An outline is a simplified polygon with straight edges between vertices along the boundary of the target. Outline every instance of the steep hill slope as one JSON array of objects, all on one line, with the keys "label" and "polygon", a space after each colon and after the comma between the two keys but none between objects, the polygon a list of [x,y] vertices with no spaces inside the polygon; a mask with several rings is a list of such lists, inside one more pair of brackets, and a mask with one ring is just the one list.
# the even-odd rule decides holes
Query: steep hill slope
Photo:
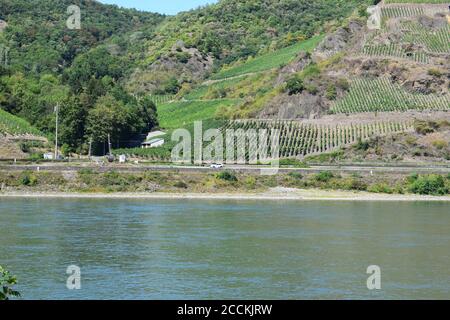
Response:
[{"label": "steep hill slope", "polygon": [[33,141],[46,142],[47,140],[40,132],[29,124],[29,123],[22,119],[12,115],[0,109],[0,159],[25,159],[28,155],[20,147],[20,141]]},{"label": "steep hill slope", "polygon": [[373,112],[419,110],[450,110],[449,80],[450,60],[450,26],[446,17],[449,13],[448,5],[388,4],[381,3],[382,25],[380,30],[368,31],[363,20],[353,20],[332,34],[327,36],[315,51],[308,66],[290,75],[283,73],[284,78],[299,77],[304,87],[294,94],[287,92],[278,96],[266,105],[259,115],[263,117],[291,118],[318,117],[322,114],[333,113]]},{"label": "steep hill slope", "polygon": [[[156,125],[154,106],[145,99],[138,99],[124,90],[121,81],[135,66],[142,54],[141,44],[152,37],[155,27],[165,19],[163,15],[120,8],[89,0],[5,0],[0,2],[0,20],[2,21],[0,33],[0,108],[25,119],[40,130],[46,133],[54,132],[54,108],[59,104],[61,136],[60,140],[67,150],[83,152],[87,147],[87,141],[92,139],[95,150],[101,150],[109,133],[117,144],[136,135],[149,130]],[[81,12],[80,29],[72,29],[67,26],[68,18],[72,15],[68,11],[69,6],[77,5]]]},{"label": "steep hill slope", "polygon": [[168,19],[157,28],[155,37],[147,42],[147,54],[130,80],[128,87],[129,91],[138,92],[171,93],[178,90],[175,86],[199,81],[222,66],[260,54],[270,52],[291,45],[325,31],[334,24],[338,24],[360,5],[371,1],[315,0],[317,1],[299,0],[222,0],[215,4],[199,9],[183,13]]},{"label": "steep hill slope", "polygon": [[[233,128],[265,128],[269,125],[282,130],[281,153],[283,157],[302,157],[337,152],[343,148],[353,150],[351,145],[366,142],[375,138],[379,146],[377,157],[371,156],[368,150],[363,157],[352,152],[342,159],[351,160],[353,156],[359,159],[391,159],[392,151],[404,155],[394,159],[420,159],[427,155],[436,161],[447,161],[450,155],[449,142],[444,138],[449,119],[450,99],[449,85],[450,81],[450,33],[448,5],[429,1],[419,4],[393,4],[379,3],[382,21],[380,30],[367,30],[367,16],[356,12],[332,33],[327,34],[319,44],[314,43],[310,46],[300,42],[292,46],[224,67],[201,85],[193,88],[185,87],[178,95],[178,99],[192,101],[176,105],[179,117],[187,121],[171,122],[181,126],[189,121],[209,118],[215,110],[215,118],[236,119],[256,118],[262,120],[244,120],[229,124]],[[422,120],[432,123],[438,123],[444,129],[415,132],[415,123]],[[421,152],[395,145],[396,138],[406,141],[429,141],[421,144]],[[228,101],[236,98],[234,104],[220,105],[219,101]],[[161,115],[165,114],[169,104],[160,107]]]},{"label": "steep hill slope", "polygon": [[[2,0],[0,4],[0,19],[8,25],[0,35],[0,43],[10,48],[10,69],[39,74],[45,72],[60,72],[71,64],[76,56],[95,47],[113,36],[118,36],[144,27],[148,30],[160,23],[165,18],[160,14],[145,13],[134,10],[124,9],[90,0]],[[70,15],[66,12],[70,5],[76,5],[80,7],[81,13],[81,28],[77,30],[69,30],[66,24]]]}]

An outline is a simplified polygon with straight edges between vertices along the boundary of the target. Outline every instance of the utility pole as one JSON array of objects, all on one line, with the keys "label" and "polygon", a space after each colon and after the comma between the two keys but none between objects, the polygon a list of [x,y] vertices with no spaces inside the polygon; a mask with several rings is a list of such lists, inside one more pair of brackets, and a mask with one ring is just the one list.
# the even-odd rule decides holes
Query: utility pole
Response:
[{"label": "utility pole", "polygon": [[90,138],[89,145],[89,156],[88,154],[89,159],[91,159],[92,145],[92,138]]},{"label": "utility pole", "polygon": [[56,107],[55,105],[56,121],[55,139],[55,158],[53,159],[57,160],[58,158],[58,126],[59,108],[59,103],[57,103]]},{"label": "utility pole", "polygon": [[111,147],[110,134],[108,134],[108,151],[109,149],[108,153],[110,157],[112,155],[111,152]]}]

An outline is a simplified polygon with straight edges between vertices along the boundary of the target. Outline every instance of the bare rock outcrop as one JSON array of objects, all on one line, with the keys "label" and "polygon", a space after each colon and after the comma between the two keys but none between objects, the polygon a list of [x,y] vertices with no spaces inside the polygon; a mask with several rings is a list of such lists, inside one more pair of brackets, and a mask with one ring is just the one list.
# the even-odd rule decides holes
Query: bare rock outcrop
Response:
[{"label": "bare rock outcrop", "polygon": [[349,47],[354,40],[357,35],[360,34],[364,26],[360,22],[356,21],[351,21],[348,26],[337,29],[334,33],[329,35],[325,37],[315,50],[313,54],[314,60],[318,61],[326,59],[335,54],[344,50]]}]

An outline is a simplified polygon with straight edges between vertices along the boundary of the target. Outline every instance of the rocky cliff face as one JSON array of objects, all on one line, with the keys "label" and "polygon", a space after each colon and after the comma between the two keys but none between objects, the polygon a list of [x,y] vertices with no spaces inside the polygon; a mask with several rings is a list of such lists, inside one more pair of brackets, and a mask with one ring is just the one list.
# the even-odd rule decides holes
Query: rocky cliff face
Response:
[{"label": "rocky cliff face", "polygon": [[159,59],[154,63],[147,67],[136,70],[131,78],[129,86],[132,87],[134,92],[140,93],[153,92],[164,87],[164,83],[171,79],[175,79],[179,82],[197,82],[205,78],[211,72],[213,64],[213,57],[202,54],[197,48],[186,48],[182,41],[178,41],[169,53]]},{"label": "rocky cliff face", "polygon": [[[350,21],[346,27],[339,28],[333,33],[325,37],[311,56],[301,55],[294,61],[281,69],[275,84],[280,85],[286,82],[289,77],[296,73],[301,75],[301,71],[312,65],[320,69],[320,73],[310,77],[303,77],[304,87],[303,91],[294,95],[283,93],[268,102],[258,116],[261,118],[300,119],[310,119],[320,117],[328,113],[331,105],[337,100],[346,95],[353,80],[357,78],[377,79],[381,77],[389,79],[394,85],[399,85],[411,93],[442,95],[450,95],[450,46],[446,47],[442,40],[446,37],[450,40],[450,26],[447,21],[444,13],[436,12],[416,16],[395,18],[388,20],[382,30],[370,31],[362,21]],[[368,54],[364,49],[368,46],[375,49]]]}]

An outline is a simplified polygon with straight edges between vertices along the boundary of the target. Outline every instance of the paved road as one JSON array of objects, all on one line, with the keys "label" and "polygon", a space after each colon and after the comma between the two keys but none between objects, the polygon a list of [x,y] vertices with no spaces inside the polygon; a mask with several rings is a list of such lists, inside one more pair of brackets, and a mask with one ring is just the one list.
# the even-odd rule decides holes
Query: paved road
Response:
[{"label": "paved road", "polygon": [[[69,171],[79,171],[83,169],[90,169],[102,172],[114,171],[125,172],[160,171],[202,172],[216,172],[221,169],[212,169],[208,167],[190,166],[151,165],[112,165],[98,166],[89,164],[77,165],[63,164],[45,164],[41,165],[0,165],[0,171],[21,171],[25,170],[58,172]],[[430,166],[426,167],[406,166],[382,166],[370,165],[366,166],[360,165],[343,165],[339,166],[325,165],[316,165],[306,168],[279,168],[278,173],[301,172],[308,173],[316,173],[322,171],[347,172],[366,173],[395,173],[399,174],[418,173],[431,173],[450,174],[450,167],[446,166]],[[260,173],[262,169],[270,169],[270,167],[263,166],[241,165],[228,165],[223,168],[226,169],[241,172]]]}]

